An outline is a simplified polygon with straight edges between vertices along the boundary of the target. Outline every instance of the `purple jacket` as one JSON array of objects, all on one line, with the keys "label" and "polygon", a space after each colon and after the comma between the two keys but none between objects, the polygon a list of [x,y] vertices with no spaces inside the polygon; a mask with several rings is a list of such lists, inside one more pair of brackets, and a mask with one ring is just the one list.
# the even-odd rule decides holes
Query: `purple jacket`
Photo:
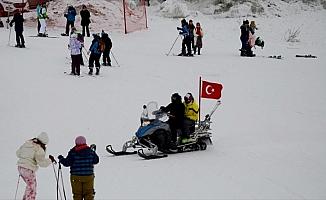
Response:
[{"label": "purple jacket", "polygon": [[77,35],[76,34],[72,34],[71,38],[70,36],[70,41],[68,46],[71,51],[71,55],[77,55],[81,54],[81,47],[82,49],[81,42],[77,39]]}]

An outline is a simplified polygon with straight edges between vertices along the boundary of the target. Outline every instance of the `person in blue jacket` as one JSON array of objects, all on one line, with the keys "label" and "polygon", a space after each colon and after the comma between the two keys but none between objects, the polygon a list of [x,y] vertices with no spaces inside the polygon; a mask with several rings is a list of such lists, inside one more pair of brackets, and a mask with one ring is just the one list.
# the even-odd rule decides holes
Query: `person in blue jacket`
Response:
[{"label": "person in blue jacket", "polygon": [[86,138],[82,136],[78,136],[75,140],[75,145],[68,153],[67,157],[65,158],[61,155],[58,156],[59,161],[62,165],[66,167],[70,167],[70,174],[71,174],[70,178],[73,196],[73,200],[83,200],[81,199],[89,200],[93,200],[95,195],[94,186],[94,165],[99,163],[99,158],[94,149],[93,149],[86,144]]},{"label": "person in blue jacket", "polygon": [[[177,56],[193,56],[191,49],[191,40],[189,31],[189,26],[186,20],[184,19],[182,19],[181,22],[181,27],[177,27],[177,30],[179,30],[179,34],[183,36],[182,45],[182,52]],[[187,49],[187,54],[186,51],[186,47]]]},{"label": "person in blue jacket", "polygon": [[92,43],[89,49],[88,54],[90,54],[89,59],[89,73],[87,74],[91,75],[93,74],[94,62],[95,62],[96,71],[96,75],[99,75],[100,69],[100,59],[102,51],[101,52],[100,41],[101,39],[99,35],[97,34],[93,34],[93,38]]},{"label": "person in blue jacket", "polygon": [[69,5],[66,12],[65,11],[64,18],[65,16],[67,20],[66,25],[66,30],[65,35],[68,36],[69,34],[69,30],[70,26],[73,27],[74,27],[75,17],[77,14],[76,9],[71,5]]}]

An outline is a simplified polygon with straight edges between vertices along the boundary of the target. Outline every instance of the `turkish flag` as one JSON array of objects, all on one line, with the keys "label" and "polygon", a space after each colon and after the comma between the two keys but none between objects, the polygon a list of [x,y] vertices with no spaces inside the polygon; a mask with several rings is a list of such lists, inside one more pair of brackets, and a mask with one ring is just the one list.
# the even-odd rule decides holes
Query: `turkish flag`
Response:
[{"label": "turkish flag", "polygon": [[210,82],[206,81],[202,81],[201,93],[201,97],[204,98],[217,99],[221,98],[221,93],[223,86],[221,84],[217,83]]}]

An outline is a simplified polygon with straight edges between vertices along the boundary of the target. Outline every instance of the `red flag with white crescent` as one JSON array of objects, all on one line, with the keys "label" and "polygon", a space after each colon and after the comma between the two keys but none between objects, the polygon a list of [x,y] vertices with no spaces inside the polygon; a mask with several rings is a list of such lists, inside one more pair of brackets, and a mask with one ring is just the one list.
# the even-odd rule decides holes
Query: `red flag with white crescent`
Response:
[{"label": "red flag with white crescent", "polygon": [[221,97],[221,92],[223,88],[222,84],[205,81],[202,81],[201,93],[201,97],[204,98],[216,99],[220,99]]}]

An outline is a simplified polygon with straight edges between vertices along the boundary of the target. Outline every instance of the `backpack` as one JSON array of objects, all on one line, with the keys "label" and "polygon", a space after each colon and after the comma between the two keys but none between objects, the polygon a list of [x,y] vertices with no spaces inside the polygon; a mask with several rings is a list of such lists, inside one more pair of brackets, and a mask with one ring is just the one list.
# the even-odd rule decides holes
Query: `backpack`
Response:
[{"label": "backpack", "polygon": [[101,53],[104,52],[105,48],[105,41],[102,39],[100,39],[99,42],[98,49]]}]

